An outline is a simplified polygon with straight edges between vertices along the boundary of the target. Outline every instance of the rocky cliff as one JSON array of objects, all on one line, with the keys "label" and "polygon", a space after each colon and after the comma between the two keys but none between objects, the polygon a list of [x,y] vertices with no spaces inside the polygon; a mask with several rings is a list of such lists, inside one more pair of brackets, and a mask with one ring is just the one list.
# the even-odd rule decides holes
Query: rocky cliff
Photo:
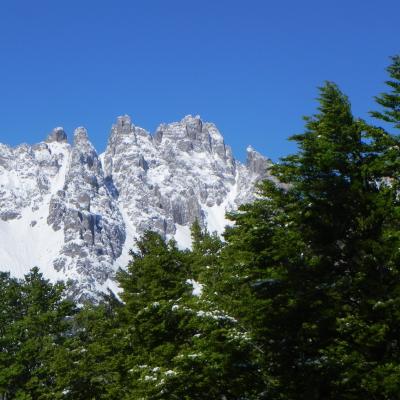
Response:
[{"label": "rocky cliff", "polygon": [[68,142],[63,128],[55,128],[44,142],[31,146],[23,144],[14,148],[0,144],[0,270],[9,270],[13,275],[20,276],[37,264],[49,279],[70,279],[72,295],[79,297],[91,296],[97,291],[116,288],[113,278],[117,268],[125,266],[135,239],[147,230],[155,230],[168,239],[174,237],[182,247],[190,246],[190,226],[196,219],[211,231],[222,232],[226,224],[225,213],[254,198],[255,183],[269,177],[268,170],[271,162],[251,148],[247,148],[247,162],[243,164],[234,159],[231,150],[214,124],[202,121],[198,116],[187,116],[179,122],[160,125],[154,134],[134,125],[129,116],[120,116],[112,127],[106,151],[99,156],[90,142],[86,131],[83,127],[75,129],[72,146]]}]

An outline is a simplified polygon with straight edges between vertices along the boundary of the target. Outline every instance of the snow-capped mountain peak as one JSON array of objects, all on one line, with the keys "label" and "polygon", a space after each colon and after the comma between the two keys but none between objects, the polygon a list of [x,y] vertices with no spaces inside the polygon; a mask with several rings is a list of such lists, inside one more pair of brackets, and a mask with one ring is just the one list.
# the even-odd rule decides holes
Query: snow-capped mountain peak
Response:
[{"label": "snow-capped mountain peak", "polygon": [[72,283],[71,293],[78,297],[92,296],[95,291],[116,287],[113,279],[116,269],[125,266],[129,259],[128,253],[134,244],[134,240],[147,230],[157,231],[166,238],[175,238],[182,247],[190,245],[190,225],[196,220],[212,231],[222,232],[226,223],[225,212],[253,199],[255,182],[268,177],[268,168],[272,163],[249,146],[247,150],[247,162],[243,164],[234,159],[231,148],[225,144],[223,137],[215,125],[201,120],[200,116],[187,115],[179,122],[161,124],[153,135],[134,124],[128,115],[119,116],[112,127],[105,152],[99,156],[91,143],[86,128],[80,127],[74,131],[72,147],[67,141],[67,135],[62,127],[54,128],[45,141],[33,146],[23,145],[13,148],[0,143],[0,270],[9,270],[18,277],[37,264],[50,279],[70,279]]}]

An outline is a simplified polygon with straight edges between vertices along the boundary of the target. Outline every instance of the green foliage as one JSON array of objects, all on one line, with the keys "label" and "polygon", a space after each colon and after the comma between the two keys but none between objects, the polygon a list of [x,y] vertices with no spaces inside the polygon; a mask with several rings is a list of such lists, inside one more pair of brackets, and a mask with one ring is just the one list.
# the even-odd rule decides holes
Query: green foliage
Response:
[{"label": "green foliage", "polygon": [[7,398],[24,399],[43,399],[52,398],[55,375],[52,370],[51,365],[54,353],[64,342],[64,335],[68,324],[67,317],[72,315],[74,311],[73,303],[63,299],[64,284],[58,283],[53,285],[42,277],[36,267],[20,281],[10,278],[8,274],[2,274],[0,278],[0,288],[2,301],[1,326],[0,393]]},{"label": "green foliage", "polygon": [[142,239],[137,242],[138,252],[132,252],[132,261],[128,266],[127,271],[120,271],[118,278],[120,284],[123,290],[121,297],[131,312],[136,312],[140,310],[143,304],[147,304],[152,301],[166,300],[172,298],[179,298],[189,289],[181,283],[188,274],[189,269],[184,252],[179,251],[174,242],[165,243],[163,239],[157,234],[152,232],[147,232]]},{"label": "green foliage", "polygon": [[[264,365],[271,377],[269,391],[271,398],[306,399],[353,399],[361,397],[392,399],[399,387],[395,383],[399,362],[398,343],[392,339],[398,335],[399,320],[394,311],[399,303],[399,218],[397,162],[393,162],[393,148],[398,140],[382,130],[372,127],[352,117],[349,102],[334,84],[328,82],[320,91],[319,113],[306,120],[306,133],[291,137],[298,143],[299,152],[286,158],[272,169],[284,186],[265,181],[260,187],[261,198],[253,204],[242,207],[239,213],[231,216],[236,225],[225,233],[228,244],[225,254],[227,267],[231,270],[229,283],[234,285],[234,281],[244,299],[239,306],[236,293],[233,297],[232,310],[254,334],[263,353]],[[383,370],[394,375],[386,377],[393,387],[387,395],[388,389],[379,384]]]},{"label": "green foliage", "polygon": [[374,117],[382,120],[386,122],[391,123],[398,129],[400,129],[400,55],[395,55],[397,56],[392,57],[392,63],[387,69],[388,72],[391,79],[385,82],[390,89],[390,93],[384,93],[379,96],[375,97],[376,102],[383,107],[383,112],[378,112],[376,111],[371,113]]},{"label": "green foliage", "polygon": [[202,230],[197,221],[191,226],[192,250],[190,253],[190,257],[191,273],[196,280],[205,284],[205,290],[210,297],[214,292],[218,290],[218,284],[223,278],[223,272],[220,257],[224,244],[219,236],[215,233],[210,234],[206,229]]},{"label": "green foliage", "polygon": [[57,378],[56,382],[58,391],[63,396],[54,398],[77,400],[96,399],[121,399],[126,391],[123,383],[125,376],[123,353],[123,341],[116,317],[116,312],[120,305],[113,298],[109,298],[97,305],[87,305],[83,307],[73,320],[72,330],[73,334],[69,335],[63,346],[56,354],[52,367],[56,372]]},{"label": "green foliage", "polygon": [[[248,398],[247,394],[256,392],[259,381],[255,364],[251,358],[252,348],[246,333],[239,330],[236,321],[227,315],[213,302],[203,297],[193,296],[189,279],[193,278],[192,272],[199,271],[201,263],[209,263],[215,255],[211,254],[210,248],[221,248],[221,242],[201,231],[195,224],[192,230],[197,233],[193,252],[178,250],[174,242],[165,243],[159,235],[148,233],[137,244],[139,251],[132,254],[133,259],[127,270],[119,274],[120,283],[124,290],[121,296],[126,305],[121,310],[121,318],[125,324],[125,334],[131,350],[127,360],[130,377],[130,398],[163,399],[179,398],[186,399],[218,398],[222,396],[229,398]],[[205,252],[207,255],[202,262],[198,260]]]}]

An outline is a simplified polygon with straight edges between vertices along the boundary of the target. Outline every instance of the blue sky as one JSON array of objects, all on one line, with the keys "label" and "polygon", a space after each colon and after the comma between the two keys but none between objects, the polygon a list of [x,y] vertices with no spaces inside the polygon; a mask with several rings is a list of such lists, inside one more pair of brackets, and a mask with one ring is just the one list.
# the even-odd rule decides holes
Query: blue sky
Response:
[{"label": "blue sky", "polygon": [[385,71],[390,55],[400,53],[400,0],[337,0],[333,1],[299,0],[200,0],[108,0],[1,0],[0,8],[0,142],[15,145],[23,142],[34,143],[42,140],[53,127],[63,125],[71,138],[74,127],[82,125],[88,128],[91,140],[99,151],[104,150],[111,125],[117,116],[126,113],[132,116],[134,123],[153,132],[159,123],[180,120],[185,114],[200,114],[204,120],[215,122],[239,159],[243,159],[246,146],[250,144],[275,160],[295,150],[294,144],[287,141],[287,137],[303,130],[302,116],[313,113],[316,106],[317,87],[325,80],[334,80],[351,99],[355,115],[366,117],[367,111],[374,108],[373,96],[384,90]]}]

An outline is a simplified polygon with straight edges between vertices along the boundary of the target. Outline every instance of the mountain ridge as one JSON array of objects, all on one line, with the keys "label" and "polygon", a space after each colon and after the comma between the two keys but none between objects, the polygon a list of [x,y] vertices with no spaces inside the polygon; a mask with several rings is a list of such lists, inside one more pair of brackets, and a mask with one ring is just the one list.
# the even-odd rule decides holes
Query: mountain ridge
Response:
[{"label": "mountain ridge", "polygon": [[54,128],[45,141],[32,145],[23,144],[15,147],[0,144],[0,238],[3,244],[0,248],[0,270],[10,270],[13,275],[20,276],[36,264],[51,279],[68,279],[72,280],[71,295],[77,297],[91,296],[97,291],[116,290],[114,275],[117,268],[125,266],[129,259],[129,250],[136,239],[147,230],[156,231],[166,238],[175,238],[182,247],[190,245],[189,227],[196,220],[211,231],[222,232],[226,223],[225,212],[237,209],[240,204],[254,200],[255,183],[269,177],[268,168],[273,163],[249,146],[247,150],[247,162],[243,164],[234,158],[231,150],[214,124],[202,121],[200,117],[188,115],[178,122],[161,124],[153,135],[144,129],[133,124],[130,116],[122,115],[112,127],[107,146],[103,153],[98,154],[89,139],[86,129],[82,127],[75,129],[73,143],[68,143],[67,135],[61,127]]}]

